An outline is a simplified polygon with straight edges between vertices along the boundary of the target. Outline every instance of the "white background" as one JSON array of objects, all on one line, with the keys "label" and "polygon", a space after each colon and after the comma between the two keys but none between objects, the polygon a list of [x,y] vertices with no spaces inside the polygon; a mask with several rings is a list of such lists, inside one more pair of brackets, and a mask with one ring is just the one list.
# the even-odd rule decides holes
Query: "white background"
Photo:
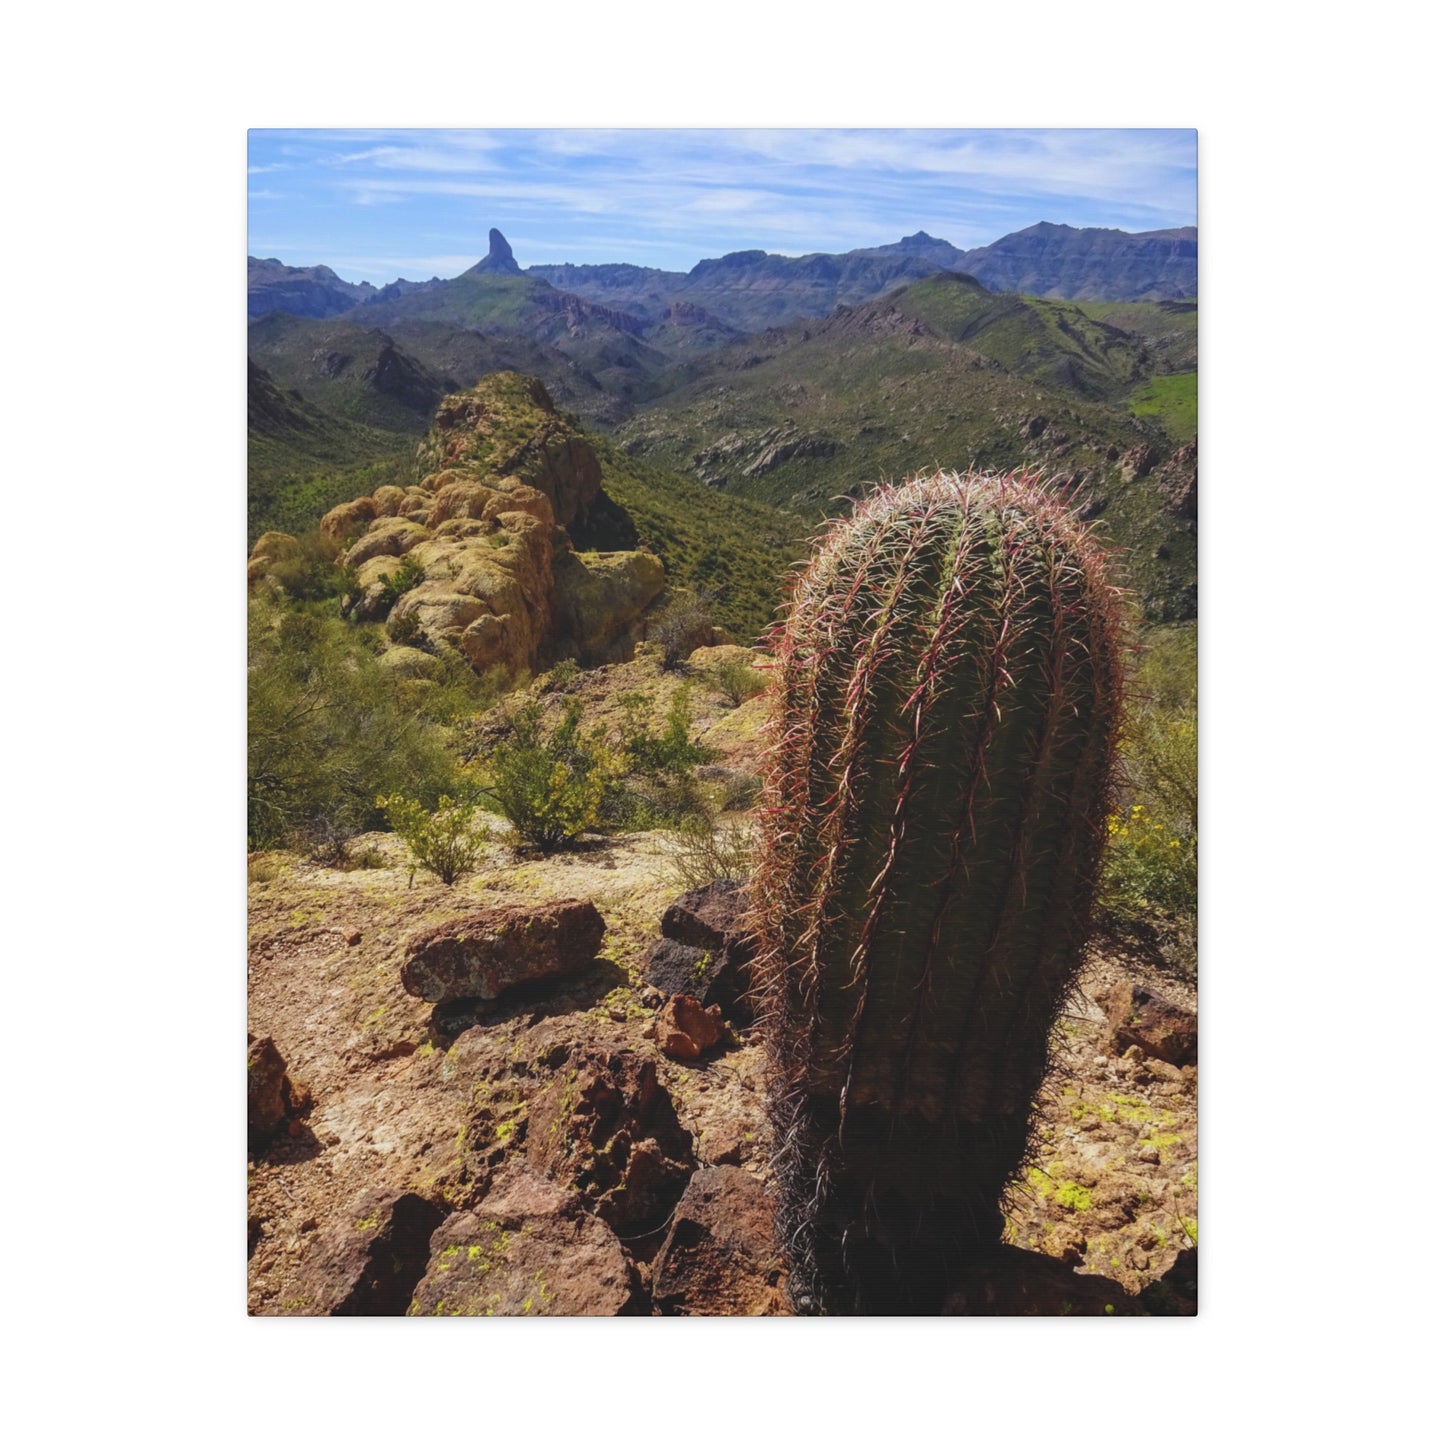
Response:
[{"label": "white background", "polygon": [[[141,1],[128,7],[25,8],[7,22],[4,395],[5,870],[6,1267],[12,1414],[24,1439],[378,1438],[639,1439],[966,1437],[990,1426],[1022,1439],[1406,1439],[1423,1398],[1427,1310],[1438,1304],[1439,1149],[1426,1073],[1438,1024],[1439,933],[1423,927],[1435,880],[1439,534],[1438,279],[1432,49],[1389,2],[1348,31],[1300,8],[1053,3],[812,10],[738,0],[725,6],[251,5],[214,10]],[[1197,126],[1201,133],[1204,816],[1202,1304],[1199,1321],[474,1322],[445,1329],[398,1321],[254,1321],[244,1315],[241,1047],[244,1024],[243,687],[245,129],[249,126],[741,125]]]}]

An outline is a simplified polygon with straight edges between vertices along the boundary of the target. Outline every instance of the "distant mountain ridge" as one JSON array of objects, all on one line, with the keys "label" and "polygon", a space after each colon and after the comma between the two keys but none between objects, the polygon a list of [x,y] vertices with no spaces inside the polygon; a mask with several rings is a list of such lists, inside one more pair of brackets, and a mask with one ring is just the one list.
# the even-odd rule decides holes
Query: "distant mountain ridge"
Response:
[{"label": "distant mountain ridge", "polygon": [[[705,314],[710,325],[751,332],[799,319],[825,317],[840,305],[860,305],[900,286],[943,272],[972,275],[989,290],[1072,300],[1116,301],[1183,300],[1198,295],[1197,227],[1134,233],[1043,222],[967,252],[921,230],[894,243],[837,254],[820,252],[793,258],[750,249],[699,261],[688,273],[621,263],[519,266],[502,232],[490,230],[488,254],[464,276],[524,278],[649,323]],[[248,315],[253,319],[274,311],[323,319],[369,304],[389,305],[454,282],[397,280],[384,287],[343,281],[328,266],[290,267],[273,258],[248,258]]]},{"label": "distant mountain ridge", "polygon": [[1197,227],[1186,227],[1139,233],[1093,228],[1083,229],[1043,222],[964,255],[961,266],[949,268],[966,271],[991,290],[1057,299],[1101,301],[1182,300],[1198,296]]},{"label": "distant mountain ridge", "polygon": [[972,275],[988,289],[1063,299],[1115,301],[1186,299],[1197,295],[1197,227],[1138,233],[1042,223],[967,252],[921,230],[890,244],[837,254],[817,253],[792,258],[751,249],[700,262],[686,273],[625,265],[538,265],[525,272],[581,296],[653,318],[667,304],[682,300],[699,305],[732,326],[751,331],[797,319],[826,316],[838,305],[859,305],[899,286],[943,272]]}]

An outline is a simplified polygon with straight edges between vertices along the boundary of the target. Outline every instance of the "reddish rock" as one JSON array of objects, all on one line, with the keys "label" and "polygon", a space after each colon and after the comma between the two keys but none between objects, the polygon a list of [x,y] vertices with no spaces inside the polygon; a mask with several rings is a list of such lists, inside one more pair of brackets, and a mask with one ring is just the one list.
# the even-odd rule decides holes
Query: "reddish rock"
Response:
[{"label": "reddish rock", "polygon": [[530,1167],[585,1195],[604,1222],[624,1233],[638,1233],[666,1219],[696,1165],[691,1135],[680,1125],[670,1096],[657,1077],[656,1063],[627,1050],[612,1053],[586,1045],[575,1045],[557,1066],[555,1075],[530,1103],[525,1154]]},{"label": "reddish rock", "polygon": [[1176,1065],[1193,1064],[1197,1058],[1197,1016],[1126,979],[1119,982],[1103,1000],[1109,1034],[1116,1050],[1122,1053],[1136,1045],[1145,1056]]},{"label": "reddish rock", "polygon": [[515,905],[485,909],[410,938],[401,970],[401,982],[408,992],[432,1003],[465,998],[493,999],[512,985],[580,971],[592,965],[605,932],[605,922],[590,901],[570,899],[533,907]]},{"label": "reddish rock", "polygon": [[[636,1312],[636,1280],[618,1240],[600,1220],[585,1213],[561,1191],[540,1181],[539,1212],[529,1212],[519,1195],[505,1209],[494,1208],[490,1195],[475,1212],[453,1214],[432,1237],[432,1254],[407,1313],[422,1316],[612,1316]],[[522,1194],[538,1192],[535,1185],[523,1188]]]},{"label": "reddish rock", "polygon": [[688,995],[675,995],[663,1007],[656,1022],[656,1035],[660,1049],[670,1057],[683,1061],[696,1059],[721,1039],[724,1031],[720,1009],[716,1004],[705,1010],[698,1000]]},{"label": "reddish rock", "polygon": [[442,1209],[415,1194],[377,1188],[361,1196],[325,1234],[299,1274],[290,1313],[331,1316],[394,1316],[406,1313],[415,1286],[427,1267],[431,1236],[446,1216]]},{"label": "reddish rock", "polygon": [[289,1077],[284,1060],[270,1037],[255,1038],[248,1035],[247,1070],[247,1121],[248,1145],[253,1152],[264,1147],[280,1129],[308,1107],[311,1102],[309,1092]]},{"label": "reddish rock", "polygon": [[653,1303],[663,1314],[749,1316],[788,1314],[783,1286],[784,1267],[774,1236],[774,1207],[759,1180],[738,1167],[724,1166],[697,1170],[678,1204],[671,1228],[653,1267]]}]

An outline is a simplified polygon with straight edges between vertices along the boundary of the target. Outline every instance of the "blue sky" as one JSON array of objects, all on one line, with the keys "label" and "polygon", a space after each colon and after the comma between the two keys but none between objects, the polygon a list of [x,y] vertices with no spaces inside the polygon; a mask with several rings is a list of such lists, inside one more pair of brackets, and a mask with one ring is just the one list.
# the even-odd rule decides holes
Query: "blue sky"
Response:
[{"label": "blue sky", "polygon": [[1137,231],[1196,224],[1197,145],[1193,130],[630,130],[252,130],[248,155],[248,251],[296,265],[327,264],[348,281],[455,276],[485,254],[491,226],[505,233],[520,264],[627,262],[685,271],[701,259],[751,247],[792,255],[884,244],[921,229],[967,250],[1040,221]]}]

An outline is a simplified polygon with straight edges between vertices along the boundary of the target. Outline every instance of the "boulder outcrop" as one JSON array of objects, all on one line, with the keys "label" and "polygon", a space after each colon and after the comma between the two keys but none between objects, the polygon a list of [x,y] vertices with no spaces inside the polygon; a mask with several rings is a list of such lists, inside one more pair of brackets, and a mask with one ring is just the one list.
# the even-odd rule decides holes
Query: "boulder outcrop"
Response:
[{"label": "boulder outcrop", "polygon": [[531,1102],[526,1145],[528,1166],[584,1196],[586,1207],[613,1228],[631,1236],[654,1227],[667,1218],[696,1166],[691,1134],[680,1125],[672,1099],[659,1079],[656,1063],[629,1050],[611,1051],[582,1044],[565,1053],[552,1078]]},{"label": "boulder outcrop", "polygon": [[[642,634],[644,613],[665,591],[662,562],[647,551],[576,552],[569,526],[584,537],[590,518],[623,515],[601,489],[601,467],[591,446],[556,409],[540,381],[517,373],[496,373],[440,403],[434,428],[417,448],[417,484],[388,485],[332,508],[320,522],[322,532],[347,546],[339,561],[356,575],[342,610],[356,622],[386,622],[392,643],[433,653],[454,647],[478,673],[499,672],[509,680],[541,670],[560,657],[573,657],[587,665],[628,659]],[[273,531],[258,540],[248,564],[248,582],[257,582],[296,551],[296,539]]]}]

